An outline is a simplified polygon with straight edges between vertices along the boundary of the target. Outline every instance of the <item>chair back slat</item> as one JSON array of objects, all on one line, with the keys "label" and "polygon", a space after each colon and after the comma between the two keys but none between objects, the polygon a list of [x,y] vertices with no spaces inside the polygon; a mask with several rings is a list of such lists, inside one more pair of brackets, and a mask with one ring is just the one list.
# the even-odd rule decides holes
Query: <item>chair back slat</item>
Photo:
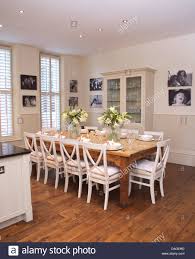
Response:
[{"label": "chair back slat", "polygon": [[[99,172],[99,173],[107,178],[108,178],[107,165],[107,157],[106,152],[107,144],[101,144],[87,143],[83,143],[83,152],[85,161],[87,168],[88,174],[91,174],[91,172]],[[99,154],[97,158],[98,159],[94,159],[90,153],[94,151],[97,151]],[[101,162],[103,162],[103,167],[100,168]]]},{"label": "chair back slat", "polygon": [[166,167],[166,165],[168,158],[170,150],[170,139],[162,141],[161,141],[157,143],[157,149],[155,161],[153,171],[152,173],[154,174],[158,172],[160,169],[163,172]]},{"label": "chair back slat", "polygon": [[31,152],[35,152],[36,155],[38,153],[38,149],[36,139],[36,135],[33,133],[24,132],[24,140],[26,149],[30,150]]},{"label": "chair back slat", "polygon": [[80,172],[82,170],[81,167],[80,155],[79,150],[79,143],[77,140],[69,139],[62,139],[61,137],[60,142],[60,150],[64,165],[69,172],[70,168],[72,171],[72,167],[75,167],[75,171],[77,168]]},{"label": "chair back slat", "polygon": [[58,163],[57,157],[56,146],[56,142],[59,141],[56,137],[47,136],[41,135],[40,137],[40,141],[42,153],[45,161],[49,158],[47,157],[53,158],[56,163]]}]

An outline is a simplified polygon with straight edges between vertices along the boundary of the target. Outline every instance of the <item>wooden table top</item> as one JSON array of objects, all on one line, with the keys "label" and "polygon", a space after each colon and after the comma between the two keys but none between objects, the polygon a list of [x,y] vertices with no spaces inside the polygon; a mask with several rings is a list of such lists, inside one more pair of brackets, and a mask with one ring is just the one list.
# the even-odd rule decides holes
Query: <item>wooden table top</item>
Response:
[{"label": "wooden table top", "polygon": [[[120,139],[120,141],[118,141],[122,144],[123,148],[121,150],[113,151],[108,151],[107,153],[110,155],[112,155],[120,157],[125,157],[127,158],[138,153],[153,149],[154,150],[156,149],[157,141],[143,141],[135,139],[131,139],[131,143],[129,143],[128,139]],[[107,142],[107,141],[106,137],[96,135],[94,132],[90,132],[89,134],[81,134],[82,137],[89,138],[91,143],[96,143],[102,144]],[[67,132],[61,132],[61,134],[60,135],[68,137],[67,136]],[[77,139],[79,140],[82,138],[80,137]],[[52,133],[48,135],[54,135]]]}]

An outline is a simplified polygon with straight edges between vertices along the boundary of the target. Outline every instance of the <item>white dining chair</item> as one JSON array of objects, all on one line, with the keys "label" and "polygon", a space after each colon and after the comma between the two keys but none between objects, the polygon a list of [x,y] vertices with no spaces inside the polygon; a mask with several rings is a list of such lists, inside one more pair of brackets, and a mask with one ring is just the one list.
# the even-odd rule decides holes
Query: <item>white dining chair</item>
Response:
[{"label": "white dining chair", "polygon": [[153,136],[155,140],[162,141],[164,137],[164,132],[160,131],[161,132],[151,131],[144,131],[144,135],[152,135]]},{"label": "white dining chair", "polygon": [[[87,168],[88,182],[88,190],[87,203],[90,203],[91,200],[92,190],[93,185],[100,184],[102,184],[104,188],[105,197],[104,204],[104,210],[107,210],[109,196],[109,192],[120,187],[120,184],[116,183],[119,181],[120,177],[120,170],[118,167],[110,166],[107,165],[107,153],[106,155],[107,144],[106,144],[105,144],[83,143],[83,149],[84,159],[86,163]],[[90,152],[95,150],[98,154],[98,158],[94,159],[91,154],[92,153]],[[110,184],[115,184],[111,187],[110,188]]]},{"label": "white dining chair", "polygon": [[59,140],[58,138],[49,136],[42,135],[41,134],[40,139],[41,148],[44,160],[45,172],[44,184],[46,184],[48,179],[48,175],[49,169],[54,169],[56,174],[55,185],[55,189],[59,188],[58,187],[59,177],[61,174],[64,174],[64,166],[63,161],[61,155],[57,153],[56,149],[56,145],[59,144]]},{"label": "white dining chair", "polygon": [[32,133],[24,132],[24,140],[26,149],[30,150],[31,151],[30,158],[30,176],[32,172],[32,165],[35,164],[36,164],[37,174],[37,181],[41,180],[40,179],[41,168],[42,170],[44,167],[44,161],[42,153],[40,147],[38,147],[37,143],[37,139],[36,134]]},{"label": "white dining chair", "polygon": [[86,166],[84,161],[80,159],[79,146],[79,142],[75,140],[71,139],[62,139],[61,137],[60,142],[60,150],[62,159],[64,164],[65,174],[65,186],[64,191],[66,192],[68,191],[69,179],[72,176],[78,176],[79,178],[78,198],[80,198],[82,193],[82,186],[83,182],[87,180],[87,173]]},{"label": "white dining chair", "polygon": [[[170,150],[170,140],[164,140],[166,141],[161,141],[157,143],[157,151],[155,161],[152,161],[144,159],[137,161],[131,170],[131,171],[129,175],[129,197],[131,192],[132,183],[135,183],[141,185],[146,186],[150,188],[151,199],[153,204],[155,204],[154,182],[158,180],[160,184],[160,188],[161,196],[164,197],[164,190],[163,186],[164,172],[168,158]],[[148,183],[142,181],[142,179],[148,181]],[[136,177],[138,180],[133,179]]]}]

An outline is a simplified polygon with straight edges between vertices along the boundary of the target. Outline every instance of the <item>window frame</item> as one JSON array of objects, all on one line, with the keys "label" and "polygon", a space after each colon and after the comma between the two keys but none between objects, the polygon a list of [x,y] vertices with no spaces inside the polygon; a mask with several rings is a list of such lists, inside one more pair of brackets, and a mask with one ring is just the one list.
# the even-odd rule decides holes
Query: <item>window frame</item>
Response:
[{"label": "window frame", "polygon": [[[11,84],[11,90],[10,88],[9,92],[11,95],[11,105],[12,105],[11,109],[12,117],[11,121],[12,125],[12,133],[11,135],[3,136],[1,134],[1,129],[0,132],[0,140],[12,139],[15,135],[15,131],[14,116],[14,108],[13,110],[14,102],[14,93],[13,76],[13,51],[11,46],[4,45],[0,44],[0,49],[2,49],[9,50],[10,52],[10,68]],[[4,90],[0,90],[0,92],[4,92]],[[1,113],[0,115],[0,121],[1,119]]]},{"label": "window frame", "polygon": [[41,58],[44,57],[49,58],[50,62],[50,69],[51,67],[51,60],[52,58],[60,60],[59,61],[59,93],[55,93],[51,92],[51,68],[50,71],[50,90],[48,94],[50,101],[50,128],[53,128],[52,121],[52,96],[56,96],[59,95],[59,108],[60,118],[59,116],[60,124],[60,129],[56,129],[59,130],[61,130],[61,61],[60,56],[55,55],[47,53],[43,53],[41,52],[39,56],[39,71],[40,77],[39,75],[40,85],[40,119],[40,124],[42,129],[42,116],[41,99],[42,95],[41,82]]}]

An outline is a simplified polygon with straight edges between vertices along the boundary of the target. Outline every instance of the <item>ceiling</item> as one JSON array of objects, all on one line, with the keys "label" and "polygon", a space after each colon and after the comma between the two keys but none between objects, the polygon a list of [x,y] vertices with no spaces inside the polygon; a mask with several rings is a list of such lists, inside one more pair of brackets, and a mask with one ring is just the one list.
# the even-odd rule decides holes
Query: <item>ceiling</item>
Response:
[{"label": "ceiling", "polygon": [[[88,55],[102,51],[115,49],[137,44],[195,32],[195,0],[27,0],[0,0],[0,22],[3,26],[0,30],[0,41],[28,44],[53,52],[71,54]],[[78,21],[78,27],[72,29],[70,25],[72,19]],[[24,10],[23,14],[18,13],[20,10]],[[97,30],[102,27],[102,32]],[[121,21],[127,19],[126,23]]]}]

